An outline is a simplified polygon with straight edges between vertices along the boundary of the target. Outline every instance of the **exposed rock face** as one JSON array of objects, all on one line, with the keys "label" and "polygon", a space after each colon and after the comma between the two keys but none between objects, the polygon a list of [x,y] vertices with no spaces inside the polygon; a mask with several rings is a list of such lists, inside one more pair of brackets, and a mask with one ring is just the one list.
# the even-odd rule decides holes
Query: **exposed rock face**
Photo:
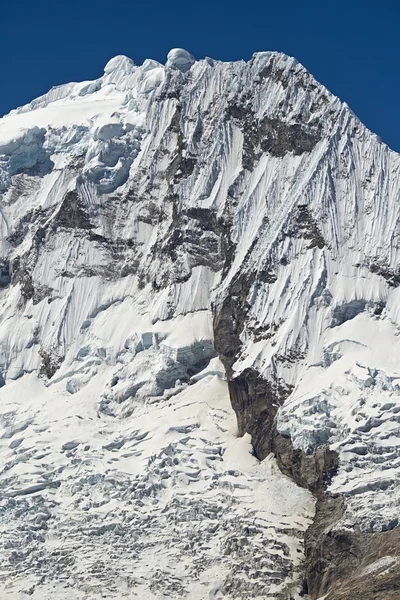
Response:
[{"label": "exposed rock face", "polygon": [[2,288],[6,287],[10,284],[11,280],[10,267],[9,261],[5,260],[4,260],[2,264],[0,264],[0,288]]},{"label": "exposed rock face", "polygon": [[90,221],[82,203],[78,195],[77,191],[71,191],[66,194],[61,204],[53,224],[69,229],[92,229],[93,226]]},{"label": "exposed rock face", "polygon": [[[35,600],[100,598],[105,589],[111,599],[137,592],[141,597],[225,598],[357,598],[362,591],[379,600],[396,598],[398,551],[400,376],[399,366],[400,158],[368,131],[349,110],[293,59],[277,53],[258,53],[247,64],[194,59],[187,51],[172,50],[165,66],[149,59],[140,67],[126,57],[113,58],[98,81],[61,86],[0,120],[0,360],[2,469],[0,481],[5,519],[0,554],[5,571],[2,594],[27,593]],[[228,395],[238,424],[234,430]]]},{"label": "exposed rock face", "polygon": [[323,505],[317,503],[316,517],[306,536],[306,573],[309,592],[312,598],[324,597],[329,600],[349,600],[365,598],[369,600],[390,600],[399,598],[400,583],[398,567],[400,561],[399,542],[399,529],[380,533],[372,534],[343,530],[335,530],[334,525],[339,521],[344,509],[342,498],[328,498],[323,499]]}]

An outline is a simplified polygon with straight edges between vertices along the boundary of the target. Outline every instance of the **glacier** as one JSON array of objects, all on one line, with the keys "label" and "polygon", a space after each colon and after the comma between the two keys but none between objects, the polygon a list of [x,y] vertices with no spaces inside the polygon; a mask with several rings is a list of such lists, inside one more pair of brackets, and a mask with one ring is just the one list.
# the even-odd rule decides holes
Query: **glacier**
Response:
[{"label": "glacier", "polygon": [[226,63],[208,58],[197,60],[184,49],[172,49],[164,65],[149,58],[139,67],[128,56],[113,57],[98,80],[62,85],[0,119],[0,417],[1,597],[20,600],[28,595],[34,599],[163,598],[353,599],[398,600],[400,472],[399,253],[400,157],[359,121],[350,108],[318,83],[297,60],[277,52],[257,52],[250,61]]}]

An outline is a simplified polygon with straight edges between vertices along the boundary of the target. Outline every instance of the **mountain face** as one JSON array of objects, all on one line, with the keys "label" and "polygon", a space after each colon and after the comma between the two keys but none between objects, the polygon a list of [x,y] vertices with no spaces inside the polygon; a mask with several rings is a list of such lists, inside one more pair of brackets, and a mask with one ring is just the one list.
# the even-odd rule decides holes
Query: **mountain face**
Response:
[{"label": "mountain face", "polygon": [[148,59],[140,67],[124,56],[113,57],[97,81],[62,85],[0,120],[0,521],[1,598],[45,600],[144,599],[260,599],[391,600],[400,599],[400,364],[400,158],[361,124],[349,108],[326,90],[294,59],[275,52],[256,53],[249,62],[196,61],[188,52],[172,49],[165,66]]}]

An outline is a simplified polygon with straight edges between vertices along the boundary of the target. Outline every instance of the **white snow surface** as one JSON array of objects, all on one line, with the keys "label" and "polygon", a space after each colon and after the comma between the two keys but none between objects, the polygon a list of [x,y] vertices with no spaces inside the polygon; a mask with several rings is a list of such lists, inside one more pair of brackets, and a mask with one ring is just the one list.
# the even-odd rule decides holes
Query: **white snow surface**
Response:
[{"label": "white snow surface", "polygon": [[[0,593],[2,598],[96,598],[286,598],[300,589],[302,537],[313,516],[313,499],[280,473],[270,456],[260,464],[252,455],[248,436],[238,439],[222,367],[213,348],[212,310],[218,310],[240,276],[250,281],[241,351],[234,366],[237,374],[251,367],[264,377],[293,387],[278,415],[278,428],[308,453],[325,443],[340,451],[341,464],[330,490],[344,495],[347,508],[341,525],[376,531],[397,525],[400,486],[399,245],[400,158],[362,125],[349,108],[316,82],[296,60],[275,52],[258,53],[246,64],[194,59],[187,51],[172,49],[165,66],[148,59],[141,67],[125,56],[112,58],[99,80],[60,86],[0,120],[0,411],[1,494]],[[221,231],[230,230],[231,261],[225,261]]]},{"label": "white snow surface", "polygon": [[[218,598],[224,582],[229,582],[235,592],[241,588],[259,598],[270,597],[298,586],[302,536],[313,512],[313,499],[280,473],[271,458],[261,464],[252,456],[250,439],[235,437],[236,426],[225,383],[220,376],[210,374],[170,398],[166,397],[138,407],[123,421],[100,411],[98,400],[108,383],[109,369],[103,368],[83,390],[71,396],[60,383],[48,388],[32,373],[8,385],[2,397],[2,412],[8,415],[1,446],[3,460],[1,511],[1,549],[2,563],[0,586],[2,598],[23,598],[28,594],[41,600],[76,598]],[[147,350],[147,369],[152,372],[151,350]],[[277,583],[276,573],[284,574]]]}]

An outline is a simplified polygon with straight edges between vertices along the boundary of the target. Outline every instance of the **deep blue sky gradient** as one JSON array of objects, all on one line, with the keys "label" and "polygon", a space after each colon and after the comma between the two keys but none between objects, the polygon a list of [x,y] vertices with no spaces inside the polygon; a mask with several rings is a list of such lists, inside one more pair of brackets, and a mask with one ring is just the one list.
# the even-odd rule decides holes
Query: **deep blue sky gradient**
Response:
[{"label": "deep blue sky gradient", "polygon": [[393,148],[400,151],[399,63],[400,53],[400,0],[250,0],[238,2],[223,0],[204,0],[190,3],[182,0],[108,0],[2,0],[0,14],[0,115],[33,99],[55,85],[71,81],[94,79],[101,75],[106,62],[115,54],[127,54],[139,65],[146,57],[165,62],[166,53],[173,47],[183,47],[199,58],[207,56],[222,60],[249,59],[255,51],[278,50],[296,57],[321,82],[350,106],[363,122]]}]

